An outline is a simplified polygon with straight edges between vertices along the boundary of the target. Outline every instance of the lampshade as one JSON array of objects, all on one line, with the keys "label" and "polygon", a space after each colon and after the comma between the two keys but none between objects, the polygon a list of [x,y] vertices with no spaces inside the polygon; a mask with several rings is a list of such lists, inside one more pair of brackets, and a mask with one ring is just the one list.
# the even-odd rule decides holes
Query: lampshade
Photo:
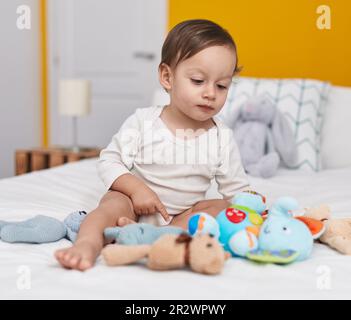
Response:
[{"label": "lampshade", "polygon": [[89,80],[81,79],[61,79],[59,83],[59,94],[58,98],[59,102],[59,113],[62,115],[77,116],[81,116],[89,114],[91,109],[91,85]]}]

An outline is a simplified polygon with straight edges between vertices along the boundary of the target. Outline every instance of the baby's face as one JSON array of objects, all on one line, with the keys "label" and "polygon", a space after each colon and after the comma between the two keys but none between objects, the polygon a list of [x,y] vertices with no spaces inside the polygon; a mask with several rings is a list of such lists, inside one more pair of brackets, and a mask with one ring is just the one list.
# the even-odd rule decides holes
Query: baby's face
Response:
[{"label": "baby's face", "polygon": [[173,74],[171,81],[171,87],[169,91],[172,104],[189,117],[197,121],[205,121],[211,118],[221,110],[225,102],[233,75],[236,63],[234,50],[226,46],[214,46],[205,49],[190,58],[183,61],[178,64]]}]

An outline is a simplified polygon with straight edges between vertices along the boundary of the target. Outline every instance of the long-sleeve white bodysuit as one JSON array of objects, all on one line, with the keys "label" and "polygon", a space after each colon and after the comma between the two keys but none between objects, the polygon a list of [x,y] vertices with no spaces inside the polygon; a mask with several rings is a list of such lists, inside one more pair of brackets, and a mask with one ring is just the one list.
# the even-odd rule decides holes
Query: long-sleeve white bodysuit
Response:
[{"label": "long-sleeve white bodysuit", "polygon": [[[229,200],[238,192],[249,188],[249,183],[241,163],[239,151],[234,139],[232,130],[216,117],[212,118],[216,125],[194,138],[184,139],[184,131],[178,130],[176,135],[169,129],[160,117],[163,106],[145,108],[139,108],[124,122],[118,133],[114,135],[109,145],[101,151],[100,158],[97,165],[98,173],[108,190],[117,178],[126,173],[131,173],[143,180],[159,197],[170,215],[176,215],[193,206],[197,202],[204,199],[213,177],[218,184],[218,190],[225,200]],[[154,220],[158,224],[164,224],[159,212]]]}]

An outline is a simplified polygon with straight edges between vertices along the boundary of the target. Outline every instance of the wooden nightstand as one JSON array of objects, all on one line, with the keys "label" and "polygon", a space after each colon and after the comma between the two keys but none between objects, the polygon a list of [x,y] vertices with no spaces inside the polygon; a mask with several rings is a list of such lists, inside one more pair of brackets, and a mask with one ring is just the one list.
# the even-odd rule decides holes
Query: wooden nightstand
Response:
[{"label": "wooden nightstand", "polygon": [[68,149],[57,147],[50,147],[48,148],[40,148],[26,149],[16,150],[15,162],[16,170],[16,175],[18,175],[30,172],[49,168],[64,164],[64,163],[78,161],[82,159],[85,159],[94,157],[98,157],[101,150],[96,148],[87,148],[82,150],[78,152],[74,152]]}]

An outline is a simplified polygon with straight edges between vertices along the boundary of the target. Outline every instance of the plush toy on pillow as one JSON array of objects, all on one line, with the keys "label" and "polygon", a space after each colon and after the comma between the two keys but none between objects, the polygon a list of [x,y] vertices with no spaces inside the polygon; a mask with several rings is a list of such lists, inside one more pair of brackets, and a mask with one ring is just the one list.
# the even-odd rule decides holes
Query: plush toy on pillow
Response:
[{"label": "plush toy on pillow", "polygon": [[273,176],[276,172],[279,166],[280,162],[290,167],[296,164],[297,158],[297,150],[294,135],[284,115],[278,110],[273,102],[265,95],[251,97],[237,112],[234,124],[234,135],[238,145],[245,170],[251,175],[266,178]]}]

